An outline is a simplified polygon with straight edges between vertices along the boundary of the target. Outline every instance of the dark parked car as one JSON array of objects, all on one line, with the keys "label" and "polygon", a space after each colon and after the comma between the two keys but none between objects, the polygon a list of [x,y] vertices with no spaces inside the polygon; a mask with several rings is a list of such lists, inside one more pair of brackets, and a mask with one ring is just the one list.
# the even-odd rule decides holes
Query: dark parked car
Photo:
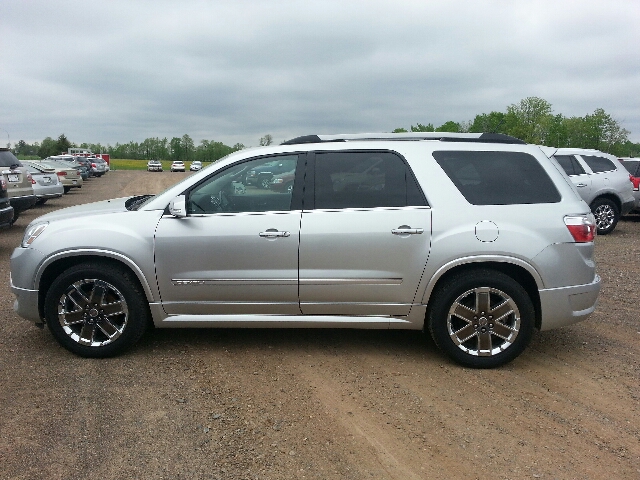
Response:
[{"label": "dark parked car", "polygon": [[0,175],[0,228],[6,228],[12,225],[14,215],[14,211],[9,201],[7,190],[7,183],[2,175]]},{"label": "dark parked car", "polygon": [[247,172],[245,180],[245,185],[252,185],[266,189],[270,188],[272,178],[276,175],[282,174],[288,172],[293,172],[295,169],[297,157],[292,156],[289,158],[285,158],[281,160],[270,162],[265,165],[251,169]]}]

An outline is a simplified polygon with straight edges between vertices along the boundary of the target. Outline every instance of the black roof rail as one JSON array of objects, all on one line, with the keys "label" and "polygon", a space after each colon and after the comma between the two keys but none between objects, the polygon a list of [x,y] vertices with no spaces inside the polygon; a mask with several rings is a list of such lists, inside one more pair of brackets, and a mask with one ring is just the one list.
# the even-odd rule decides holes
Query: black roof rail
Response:
[{"label": "black roof rail", "polygon": [[440,132],[408,132],[404,133],[380,133],[358,134],[320,135],[307,135],[294,138],[283,142],[282,145],[291,145],[317,143],[337,142],[360,141],[390,140],[395,141],[414,141],[427,140],[449,142],[501,143],[504,144],[525,144],[527,143],[515,137],[503,134],[491,133],[462,133]]}]

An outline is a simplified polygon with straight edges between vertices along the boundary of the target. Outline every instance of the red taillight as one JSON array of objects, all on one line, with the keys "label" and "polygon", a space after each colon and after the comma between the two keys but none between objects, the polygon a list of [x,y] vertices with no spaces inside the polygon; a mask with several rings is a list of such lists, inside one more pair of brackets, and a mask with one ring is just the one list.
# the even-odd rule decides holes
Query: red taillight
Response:
[{"label": "red taillight", "polygon": [[37,183],[33,178],[32,176],[31,179],[30,178],[32,184],[36,184]]},{"label": "red taillight", "polygon": [[66,171],[59,171],[55,173],[60,177],[66,177],[67,173]]},{"label": "red taillight", "polygon": [[633,185],[633,190],[636,191],[640,190],[640,177],[634,177],[634,176],[630,174],[629,176],[631,181]]},{"label": "red taillight", "polygon": [[596,234],[596,229],[595,220],[592,215],[581,215],[577,216],[566,216],[564,219],[565,224],[574,239],[576,243],[585,243],[594,241]]}]

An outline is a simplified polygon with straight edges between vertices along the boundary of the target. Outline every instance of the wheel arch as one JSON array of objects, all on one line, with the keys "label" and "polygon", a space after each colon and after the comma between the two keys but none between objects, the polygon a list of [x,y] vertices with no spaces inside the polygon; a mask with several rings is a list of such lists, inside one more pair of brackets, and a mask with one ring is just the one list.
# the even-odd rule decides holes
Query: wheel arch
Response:
[{"label": "wheel arch", "polygon": [[524,288],[533,304],[535,312],[535,327],[540,330],[542,317],[539,289],[543,286],[542,280],[533,267],[515,258],[504,258],[482,259],[477,258],[475,259],[468,259],[441,267],[432,278],[428,285],[423,298],[423,303],[427,305],[426,318],[428,318],[430,311],[429,300],[432,294],[444,283],[451,277],[473,271],[480,270],[493,270],[504,274],[510,277]]},{"label": "wheel arch", "polygon": [[610,192],[600,193],[593,199],[589,205],[590,210],[596,201],[603,199],[607,199],[612,201],[616,206],[618,212],[622,212],[622,202],[620,198],[614,193]]},{"label": "wheel arch", "polygon": [[47,291],[57,276],[64,271],[71,267],[87,262],[94,262],[118,267],[130,272],[140,285],[145,294],[146,299],[149,303],[153,302],[154,296],[153,292],[142,271],[131,259],[121,254],[115,252],[101,251],[72,251],[50,257],[41,265],[36,278],[35,287],[38,291],[38,308],[41,318],[44,318],[44,304]]}]

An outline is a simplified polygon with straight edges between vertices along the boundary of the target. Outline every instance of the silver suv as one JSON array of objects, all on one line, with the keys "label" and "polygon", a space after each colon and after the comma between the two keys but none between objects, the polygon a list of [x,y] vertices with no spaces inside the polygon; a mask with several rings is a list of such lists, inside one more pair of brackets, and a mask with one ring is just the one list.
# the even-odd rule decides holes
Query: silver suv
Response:
[{"label": "silver suv", "polygon": [[581,196],[590,207],[595,216],[598,234],[608,234],[614,230],[620,217],[630,212],[636,203],[633,194],[633,185],[629,178],[629,173],[615,156],[596,150],[568,148],[553,149],[549,147],[544,147],[545,152],[557,161],[569,176]]},{"label": "silver suv", "polygon": [[[486,134],[409,133],[299,137],[280,145],[237,151],[159,194],[118,199],[64,209],[33,220],[11,258],[11,283],[17,314],[40,325],[46,323],[57,340],[70,351],[89,358],[115,355],[134,344],[152,322],[157,328],[204,327],[310,327],[426,330],[445,353],[463,365],[482,368],[499,366],[517,357],[530,341],[534,329],[547,330],[583,320],[594,310],[601,283],[593,262],[595,219],[562,170],[537,147],[510,137]],[[276,191],[245,184],[247,173],[275,163],[294,163],[293,188]]]}]

